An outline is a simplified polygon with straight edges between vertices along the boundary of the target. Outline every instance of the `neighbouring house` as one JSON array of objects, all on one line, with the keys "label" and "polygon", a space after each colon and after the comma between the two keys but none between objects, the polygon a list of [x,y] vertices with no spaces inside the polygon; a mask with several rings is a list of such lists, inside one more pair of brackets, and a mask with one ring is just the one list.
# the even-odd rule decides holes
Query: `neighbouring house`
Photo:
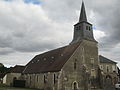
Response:
[{"label": "neighbouring house", "polygon": [[103,80],[104,84],[110,84],[115,85],[118,81],[119,80],[118,73],[118,69],[116,64],[118,63],[105,57],[101,55],[99,55],[100,67],[101,70],[103,75]]},{"label": "neighbouring house", "polygon": [[118,81],[120,84],[120,71],[119,67],[117,67],[118,73]]},{"label": "neighbouring house", "polygon": [[6,75],[4,76],[3,80],[3,84],[5,84],[9,86],[13,86],[14,79],[15,80],[21,79],[20,78],[22,73],[25,67],[26,66],[15,65],[17,66],[15,66],[11,68],[10,69]]}]

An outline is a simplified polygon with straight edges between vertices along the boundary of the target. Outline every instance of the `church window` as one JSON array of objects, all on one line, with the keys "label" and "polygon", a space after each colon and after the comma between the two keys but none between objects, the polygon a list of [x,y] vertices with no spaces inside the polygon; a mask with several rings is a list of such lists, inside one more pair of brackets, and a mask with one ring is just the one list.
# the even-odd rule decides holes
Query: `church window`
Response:
[{"label": "church window", "polygon": [[54,81],[54,85],[56,82],[56,75],[54,73],[53,79]]},{"label": "church window", "polygon": [[74,83],[74,90],[77,90],[77,85],[78,84]]},{"label": "church window", "polygon": [[89,30],[90,32],[91,28],[89,25]]},{"label": "church window", "polygon": [[84,54],[84,47],[82,47],[82,52],[83,52],[81,57],[83,62],[84,63],[85,63]]},{"label": "church window", "polygon": [[39,80],[38,75],[36,75],[37,79],[37,83]]},{"label": "church window", "polygon": [[78,84],[75,80],[72,85],[72,89],[74,90],[78,90]]},{"label": "church window", "polygon": [[89,30],[89,28],[90,27],[86,26],[86,30]]},{"label": "church window", "polygon": [[29,77],[30,79],[30,83],[31,85],[32,79],[31,74]]},{"label": "church window", "polygon": [[91,69],[91,76],[94,77],[95,77],[95,69]]},{"label": "church window", "polygon": [[108,73],[109,71],[109,66],[107,64],[106,69]]},{"label": "church window", "polygon": [[100,69],[103,70],[103,65],[100,65]]},{"label": "church window", "polygon": [[76,30],[79,30],[79,27],[76,27]]},{"label": "church window", "polygon": [[45,74],[44,77],[44,83],[46,83],[47,78]]},{"label": "church window", "polygon": [[74,70],[76,70],[77,62],[77,60],[75,58],[74,65]]}]

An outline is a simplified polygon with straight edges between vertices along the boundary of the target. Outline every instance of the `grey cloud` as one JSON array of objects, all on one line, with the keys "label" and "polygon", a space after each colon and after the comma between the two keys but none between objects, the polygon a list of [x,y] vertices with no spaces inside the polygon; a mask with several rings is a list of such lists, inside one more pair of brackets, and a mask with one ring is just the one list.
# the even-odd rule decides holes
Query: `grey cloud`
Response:
[{"label": "grey cloud", "polygon": [[[81,2],[83,1],[79,0],[43,0],[40,6],[36,5],[28,4],[21,3],[21,0],[19,0],[19,1],[19,5],[17,2],[18,0],[14,0],[17,1],[14,3],[13,2],[5,4],[0,3],[1,8],[0,11],[0,48],[11,48],[11,50],[9,50],[9,49],[4,52],[3,53],[2,49],[0,54],[9,53],[13,53],[18,52],[22,53],[25,52],[29,53],[40,52],[47,50],[53,49],[68,44],[71,42],[73,35],[72,37],[73,31],[73,24],[77,23],[79,17]],[[96,26],[98,30],[105,32],[106,36],[102,38],[99,39],[99,43],[100,47],[99,49],[101,53],[105,54],[107,56],[111,56],[114,52],[120,53],[118,49],[114,48],[119,46],[115,46],[120,43],[120,17],[119,19],[120,13],[120,5],[119,0],[104,0],[104,2],[101,0],[84,0],[86,7],[87,15],[88,17],[88,21],[92,21],[92,23]],[[89,17],[92,10],[95,15],[94,19]],[[108,51],[111,55],[107,55]],[[118,54],[115,56],[120,58]]]},{"label": "grey cloud", "polygon": [[0,55],[7,55],[11,53],[15,53],[13,52],[15,51],[10,48],[0,48]]}]

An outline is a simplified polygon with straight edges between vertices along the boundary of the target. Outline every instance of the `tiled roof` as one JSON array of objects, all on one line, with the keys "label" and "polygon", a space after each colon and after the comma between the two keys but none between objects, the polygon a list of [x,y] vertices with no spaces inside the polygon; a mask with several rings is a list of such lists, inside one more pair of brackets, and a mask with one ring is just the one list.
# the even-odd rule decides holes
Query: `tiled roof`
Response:
[{"label": "tiled roof", "polygon": [[76,43],[60,48],[50,51],[47,52],[39,55],[36,55],[26,66],[25,71],[24,69],[23,73],[40,73],[51,72],[60,71],[63,66],[71,56],[80,44],[80,42]]},{"label": "tiled roof", "polygon": [[10,69],[9,73],[22,73],[25,67],[25,66],[16,65],[16,66]]},{"label": "tiled roof", "polygon": [[117,63],[107,58],[102,56],[103,55],[99,55],[100,64],[101,63],[110,63],[117,64]]}]

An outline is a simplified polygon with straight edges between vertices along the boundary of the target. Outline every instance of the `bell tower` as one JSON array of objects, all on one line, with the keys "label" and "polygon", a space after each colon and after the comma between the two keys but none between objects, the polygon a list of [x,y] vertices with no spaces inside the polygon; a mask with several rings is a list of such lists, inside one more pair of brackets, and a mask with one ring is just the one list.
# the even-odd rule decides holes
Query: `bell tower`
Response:
[{"label": "bell tower", "polygon": [[71,43],[71,44],[82,40],[86,40],[95,41],[93,34],[92,24],[90,24],[87,20],[87,18],[85,8],[84,2],[82,2],[81,10],[79,19],[78,23],[74,25],[74,34],[73,39]]}]

